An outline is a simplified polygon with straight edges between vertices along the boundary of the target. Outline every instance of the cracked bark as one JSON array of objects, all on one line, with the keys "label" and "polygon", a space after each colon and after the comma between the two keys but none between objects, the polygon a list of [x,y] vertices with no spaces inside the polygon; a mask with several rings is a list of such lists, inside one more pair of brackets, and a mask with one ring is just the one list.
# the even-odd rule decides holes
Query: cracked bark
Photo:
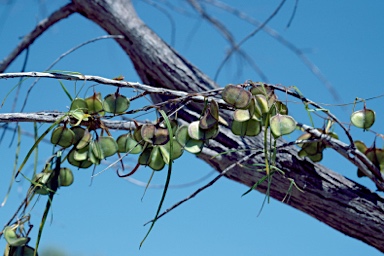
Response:
[{"label": "cracked bark", "polygon": [[[282,200],[289,186],[289,178],[294,179],[298,186],[304,189],[304,194],[294,189],[287,204],[308,214],[347,235],[360,240],[384,252],[384,245],[381,240],[384,232],[384,198],[361,185],[346,178],[319,164],[314,164],[297,156],[297,150],[291,147],[282,149],[277,154],[277,167],[285,171],[285,176],[275,174],[270,191],[270,195],[277,200]],[[137,72],[144,83],[152,86],[188,92],[196,92],[210,90],[218,87],[213,81],[191,64],[163,41],[139,19],[130,1],[126,0],[96,0],[92,1],[72,0],[76,11],[97,24],[112,35],[122,35],[126,38],[116,40],[131,59]],[[252,138],[240,138],[232,134],[228,128],[222,126],[219,136],[210,142],[204,150],[198,157],[212,166],[219,172],[246,155],[241,149],[264,147],[262,135]],[[258,172],[236,166],[225,177],[252,187],[263,175]],[[194,121],[200,112],[199,104],[190,104],[186,110],[180,113],[179,117],[187,122]],[[264,163],[263,155],[258,155],[248,162],[249,164]],[[239,149],[240,151],[211,159],[211,156],[233,149]],[[262,193],[266,193],[266,185],[262,184],[256,189]],[[229,121],[229,112],[224,112],[223,117]]]}]

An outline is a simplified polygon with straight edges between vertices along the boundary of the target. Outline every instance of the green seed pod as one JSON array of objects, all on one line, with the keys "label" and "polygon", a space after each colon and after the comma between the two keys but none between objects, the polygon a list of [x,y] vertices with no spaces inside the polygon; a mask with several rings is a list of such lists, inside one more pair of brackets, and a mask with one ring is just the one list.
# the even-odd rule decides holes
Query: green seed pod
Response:
[{"label": "green seed pod", "polygon": [[71,111],[83,111],[81,112],[86,113],[88,112],[88,108],[87,104],[85,100],[81,98],[75,98],[72,102],[70,108]]},{"label": "green seed pod", "polygon": [[357,111],[351,114],[351,123],[355,126],[364,130],[366,130],[368,129],[374,124],[375,120],[375,112],[372,110],[363,108],[365,109]]},{"label": "green seed pod", "polygon": [[114,139],[110,136],[102,136],[98,138],[97,142],[100,146],[101,149],[103,153],[104,158],[114,155],[118,150],[118,145]]},{"label": "green seed pod", "polygon": [[132,154],[138,154],[142,152],[142,145],[137,142],[130,133],[125,134],[121,135],[120,135],[117,140],[118,148],[118,152],[122,153],[126,153],[129,152]]},{"label": "green seed pod", "polygon": [[277,114],[270,118],[270,128],[272,133],[276,138],[285,135],[292,133],[296,128],[296,122],[291,116],[285,115]]},{"label": "green seed pod", "polygon": [[81,168],[85,168],[83,169],[89,168],[93,164],[89,159],[89,154],[87,160],[79,161],[75,159],[75,155],[76,149],[73,148],[68,154],[67,159],[70,164],[76,167]]},{"label": "green seed pod", "polygon": [[100,93],[96,94],[95,92],[93,95],[85,99],[85,101],[87,105],[88,111],[90,114],[94,114],[98,113],[98,114],[102,115],[103,106],[101,101],[101,97]]},{"label": "green seed pod", "polygon": [[180,127],[179,128],[176,132],[175,138],[185,150],[191,153],[195,154],[200,153],[203,147],[204,143],[202,140],[196,140],[191,138],[188,133],[188,126],[185,125]]},{"label": "green seed pod", "polygon": [[75,136],[73,143],[75,145],[77,145],[83,137],[85,133],[85,129],[83,127],[79,126],[76,126],[69,128],[74,132]]},{"label": "green seed pod", "polygon": [[59,126],[53,130],[51,137],[51,143],[55,145],[58,145],[64,148],[70,147],[73,143],[75,140],[75,133],[70,129],[64,126]]},{"label": "green seed pod", "polygon": [[219,132],[218,125],[215,126],[207,130],[200,129],[199,125],[199,121],[195,121],[195,122],[190,123],[188,127],[188,133],[191,138],[197,140],[206,140],[211,139],[217,136]]},{"label": "green seed pod", "polygon": [[92,136],[88,129],[86,129],[85,128],[84,133],[82,137],[78,143],[77,142],[76,149],[82,149],[89,145],[90,141],[92,140]]},{"label": "green seed pod", "polygon": [[59,180],[59,185],[62,186],[70,186],[74,181],[74,177],[72,171],[68,168],[62,168],[60,169]]},{"label": "green seed pod", "polygon": [[115,114],[119,114],[123,113],[128,110],[129,106],[130,106],[130,102],[128,98],[118,93],[112,93],[114,94],[109,94],[104,98],[103,107],[104,111]]},{"label": "green seed pod", "polygon": [[169,164],[171,160],[174,160],[178,158],[182,155],[183,151],[183,150],[182,146],[178,143],[176,139],[173,138],[172,141],[173,139],[172,158],[170,155],[170,141],[169,141],[164,145],[159,146],[163,159],[166,164]]}]

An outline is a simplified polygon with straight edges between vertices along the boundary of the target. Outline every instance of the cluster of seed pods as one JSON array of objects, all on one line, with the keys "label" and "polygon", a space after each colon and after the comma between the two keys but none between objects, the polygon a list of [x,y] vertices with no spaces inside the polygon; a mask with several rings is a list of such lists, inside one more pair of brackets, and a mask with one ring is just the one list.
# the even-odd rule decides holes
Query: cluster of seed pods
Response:
[{"label": "cluster of seed pods", "polygon": [[290,116],[288,116],[288,109],[286,105],[280,101],[278,99],[273,89],[266,85],[262,84],[253,84],[248,91],[244,86],[238,85],[227,85],[224,89],[222,93],[223,100],[235,108],[231,129],[235,135],[244,136],[257,136],[261,131],[263,127],[267,128],[270,127],[272,133],[275,137],[279,137],[283,135],[289,134],[295,130],[296,126],[295,120]]}]

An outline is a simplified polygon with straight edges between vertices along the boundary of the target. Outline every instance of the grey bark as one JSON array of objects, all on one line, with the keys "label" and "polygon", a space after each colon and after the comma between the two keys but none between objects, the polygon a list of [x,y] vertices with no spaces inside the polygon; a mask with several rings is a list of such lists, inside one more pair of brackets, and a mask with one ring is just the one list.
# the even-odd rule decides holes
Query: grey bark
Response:
[{"label": "grey bark", "polygon": [[[286,175],[274,175],[270,190],[270,195],[277,200],[283,200],[289,186],[289,178],[294,179],[297,185],[305,191],[303,193],[294,189],[287,204],[308,214],[347,235],[358,239],[384,252],[384,245],[382,238],[384,231],[384,198],[361,185],[346,178],[321,165],[299,158],[295,148],[290,147],[279,150],[277,157],[277,167],[284,171]],[[144,83],[152,86],[189,92],[197,92],[217,88],[216,84],[162,40],[139,19],[130,1],[124,0],[106,0],[92,1],[72,0],[76,7],[77,12],[96,23],[110,34],[125,36],[125,40],[116,40],[131,59],[138,74]],[[240,149],[264,147],[262,135],[255,138],[246,138],[242,139],[232,134],[229,129],[223,126],[220,130],[220,134],[214,140],[210,141],[206,148],[198,157],[206,162],[220,172],[230,165],[248,154]],[[261,178],[263,174],[237,166],[225,175],[228,178],[251,187]],[[197,104],[188,105],[188,111],[183,112],[178,116],[188,122],[195,121],[201,110]],[[263,155],[259,154],[248,162],[249,164],[264,163]],[[212,155],[239,148],[238,152],[213,158]],[[265,183],[257,187],[260,192],[265,193],[267,188]],[[230,120],[229,114],[224,112],[224,118]]]}]

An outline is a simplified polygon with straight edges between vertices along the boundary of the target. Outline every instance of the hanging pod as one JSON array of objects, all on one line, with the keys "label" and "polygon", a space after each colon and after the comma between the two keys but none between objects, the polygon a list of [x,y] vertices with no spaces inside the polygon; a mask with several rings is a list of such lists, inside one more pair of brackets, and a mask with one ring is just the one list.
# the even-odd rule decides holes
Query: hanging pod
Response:
[{"label": "hanging pod", "polygon": [[10,226],[8,226],[4,228],[3,233],[4,237],[9,245],[12,246],[23,246],[27,244],[29,242],[30,238],[26,237],[20,237],[16,234],[15,229]]},{"label": "hanging pod", "polygon": [[117,153],[118,149],[118,146],[116,142],[113,137],[109,136],[100,136],[97,141],[100,146],[100,147],[103,152],[104,158],[111,156]]},{"label": "hanging pod", "polygon": [[270,128],[272,133],[276,138],[292,133],[296,128],[296,122],[293,117],[286,115],[276,114],[270,118]]},{"label": "hanging pod", "polygon": [[219,118],[219,107],[217,102],[213,100],[212,100],[209,105],[206,109],[205,113],[201,119],[199,123],[199,127],[204,130],[207,130],[212,128],[218,124]]},{"label": "hanging pod", "polygon": [[141,128],[141,136],[143,140],[151,144],[156,145],[163,145],[169,141],[169,133],[167,128],[163,128],[158,125],[150,124],[144,124]]},{"label": "hanging pod", "polygon": [[364,109],[357,111],[353,112],[351,116],[351,123],[355,126],[359,128],[362,128],[364,131],[368,129],[374,124],[375,120],[375,112],[372,110],[364,108]]},{"label": "hanging pod", "polygon": [[253,96],[247,109],[237,109],[235,110],[233,116],[235,121],[242,122],[250,120],[252,118],[256,119],[260,119],[262,116],[261,110],[257,103],[255,98]]},{"label": "hanging pod", "polygon": [[62,186],[70,186],[74,181],[74,177],[72,171],[68,168],[65,167],[60,169],[59,178],[59,185]]},{"label": "hanging pod", "polygon": [[164,169],[165,163],[162,156],[158,145],[154,147],[148,146],[140,155],[138,160],[139,164],[143,165],[148,166],[154,170],[157,171]]},{"label": "hanging pod", "polygon": [[129,109],[130,103],[129,99],[123,95],[122,95],[117,92],[116,93],[110,94],[104,97],[103,106],[104,111],[115,114],[119,114],[123,113]]},{"label": "hanging pod", "polygon": [[101,101],[101,95],[99,92],[98,94],[94,93],[93,95],[85,99],[85,103],[86,102],[89,114],[96,114],[103,115],[102,109],[103,111],[103,105]]},{"label": "hanging pod", "polygon": [[140,144],[134,139],[132,134],[128,133],[126,134],[120,135],[117,140],[118,148],[118,152],[121,153],[126,153],[128,152],[132,154],[137,154],[141,153],[143,148],[141,144]]},{"label": "hanging pod", "polygon": [[191,138],[197,140],[201,140],[205,141],[206,140],[211,139],[217,136],[219,132],[218,125],[217,123],[214,127],[213,127],[207,130],[205,130],[201,129],[199,125],[199,121],[195,121],[195,122],[190,123],[188,127],[188,133]]},{"label": "hanging pod", "polygon": [[176,139],[183,148],[187,151],[194,154],[200,153],[202,150],[204,143],[202,140],[197,140],[190,137],[188,133],[188,126],[184,125],[184,126],[179,127],[177,131],[176,132],[175,137]]},{"label": "hanging pod", "polygon": [[73,145],[75,139],[75,135],[73,131],[65,126],[59,126],[53,130],[51,136],[51,143],[55,145],[58,145],[64,148],[66,148],[72,145]]},{"label": "hanging pod", "polygon": [[233,134],[243,137],[246,136],[256,136],[261,132],[262,126],[261,122],[258,119],[252,118],[244,122],[239,122],[235,120],[234,119],[231,126],[231,130]]},{"label": "hanging pod", "polygon": [[84,99],[80,98],[75,98],[72,102],[70,107],[70,111],[82,111],[83,113],[87,113],[88,111],[88,107],[87,103]]},{"label": "hanging pod", "polygon": [[92,140],[92,136],[88,129],[85,129],[83,133],[83,134],[82,138],[78,141],[76,145],[76,149],[82,149],[89,145],[90,141]]},{"label": "hanging pod", "polygon": [[223,90],[221,95],[222,95],[223,100],[234,107],[238,109],[246,109],[248,106],[251,100],[252,96],[251,92],[250,92],[242,87],[230,84],[226,86]]},{"label": "hanging pod", "polygon": [[[74,148],[68,153],[67,157],[67,161],[72,165],[79,168],[84,168],[84,169],[88,168],[94,164],[89,160],[89,150],[86,154],[86,159],[81,161],[77,160],[76,161],[75,155],[77,150]],[[88,147],[85,148],[88,150]]]},{"label": "hanging pod", "polygon": [[83,137],[85,132],[85,129],[83,127],[79,126],[74,126],[70,128],[74,133],[75,135],[73,143],[73,145],[77,145]]},{"label": "hanging pod", "polygon": [[169,140],[166,144],[159,146],[163,159],[166,164],[169,164],[171,160],[174,160],[180,157],[181,157],[182,153],[183,153],[183,149],[179,142],[174,138],[172,138],[173,145],[172,150],[172,156],[170,153],[170,142]]}]

